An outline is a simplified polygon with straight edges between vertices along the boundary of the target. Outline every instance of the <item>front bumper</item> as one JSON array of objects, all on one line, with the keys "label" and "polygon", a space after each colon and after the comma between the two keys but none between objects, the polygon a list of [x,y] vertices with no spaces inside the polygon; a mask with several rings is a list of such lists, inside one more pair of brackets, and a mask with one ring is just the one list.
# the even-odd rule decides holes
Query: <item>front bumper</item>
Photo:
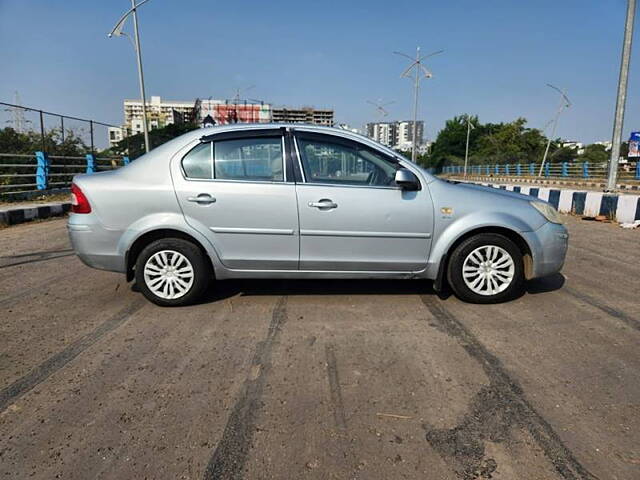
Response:
[{"label": "front bumper", "polygon": [[531,250],[532,256],[532,267],[531,278],[537,278],[547,276],[559,272],[563,267],[568,247],[568,232],[564,225],[547,222],[540,228],[532,232],[526,232],[522,233]]},{"label": "front bumper", "polygon": [[70,214],[67,226],[69,236],[73,249],[82,262],[93,268],[123,273],[126,271],[124,256],[117,252],[118,241],[122,233],[121,231],[105,229],[93,214]]}]

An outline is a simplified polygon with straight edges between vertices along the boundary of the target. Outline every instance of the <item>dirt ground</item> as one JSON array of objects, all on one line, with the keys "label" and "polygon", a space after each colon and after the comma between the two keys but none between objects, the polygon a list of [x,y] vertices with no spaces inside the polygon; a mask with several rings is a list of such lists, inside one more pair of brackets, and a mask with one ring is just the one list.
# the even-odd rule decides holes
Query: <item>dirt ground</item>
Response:
[{"label": "dirt ground", "polygon": [[427,281],[262,281],[220,282],[201,305],[163,310],[147,302],[120,275],[86,268],[71,252],[63,219],[23,225],[0,230],[0,474],[2,478],[137,479],[639,479],[640,470],[640,232],[566,217],[571,236],[568,260],[562,274],[529,283],[527,294],[510,303],[484,306],[465,304],[453,297],[439,298]]}]

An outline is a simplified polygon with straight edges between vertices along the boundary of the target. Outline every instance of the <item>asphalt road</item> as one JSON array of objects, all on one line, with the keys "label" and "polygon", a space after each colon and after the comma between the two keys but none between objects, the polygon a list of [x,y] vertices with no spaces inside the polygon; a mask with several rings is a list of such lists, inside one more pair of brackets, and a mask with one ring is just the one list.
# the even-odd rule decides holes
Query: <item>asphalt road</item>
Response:
[{"label": "asphalt road", "polygon": [[434,294],[428,281],[250,281],[221,283],[201,305],[178,309],[162,309],[146,302],[120,275],[89,269],[71,254],[63,219],[0,229],[0,478],[317,479],[639,479],[640,467],[640,232],[567,218],[572,240],[564,275],[530,283],[527,294],[512,303],[489,306],[470,305]]}]

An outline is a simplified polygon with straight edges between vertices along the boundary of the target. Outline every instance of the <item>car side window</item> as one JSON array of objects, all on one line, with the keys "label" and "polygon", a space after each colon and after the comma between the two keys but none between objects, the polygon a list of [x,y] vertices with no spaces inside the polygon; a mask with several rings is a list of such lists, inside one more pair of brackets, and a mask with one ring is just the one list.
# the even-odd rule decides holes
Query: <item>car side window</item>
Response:
[{"label": "car side window", "polygon": [[182,166],[186,177],[193,179],[213,179],[212,150],[212,143],[201,143],[188,152],[182,160]]},{"label": "car side window", "polygon": [[263,137],[261,138],[253,138],[226,140],[215,142],[214,147],[214,173],[216,179],[224,179],[256,181],[284,181],[282,141],[281,137]]},{"label": "car side window", "polygon": [[351,185],[364,186],[393,186],[398,164],[389,158],[355,142],[335,142],[330,139],[318,139],[311,137],[298,136],[297,140],[305,177],[307,183]]},{"label": "car side window", "polygon": [[211,179],[257,181],[284,181],[282,137],[258,137],[215,141],[199,144],[186,154],[182,161],[182,167],[186,177],[190,179]]}]

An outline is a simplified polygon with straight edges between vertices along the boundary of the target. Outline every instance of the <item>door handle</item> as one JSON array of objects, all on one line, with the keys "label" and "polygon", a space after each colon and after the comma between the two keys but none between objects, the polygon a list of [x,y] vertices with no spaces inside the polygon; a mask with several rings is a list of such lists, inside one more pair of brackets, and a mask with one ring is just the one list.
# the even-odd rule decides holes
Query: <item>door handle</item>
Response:
[{"label": "door handle", "polygon": [[214,203],[216,202],[216,198],[211,196],[211,195],[205,193],[201,193],[195,197],[188,197],[187,199],[189,202],[193,202],[204,205]]},{"label": "door handle", "polygon": [[323,209],[334,209],[338,207],[337,203],[336,203],[329,199],[322,199],[317,202],[309,202],[308,205],[309,207]]}]

